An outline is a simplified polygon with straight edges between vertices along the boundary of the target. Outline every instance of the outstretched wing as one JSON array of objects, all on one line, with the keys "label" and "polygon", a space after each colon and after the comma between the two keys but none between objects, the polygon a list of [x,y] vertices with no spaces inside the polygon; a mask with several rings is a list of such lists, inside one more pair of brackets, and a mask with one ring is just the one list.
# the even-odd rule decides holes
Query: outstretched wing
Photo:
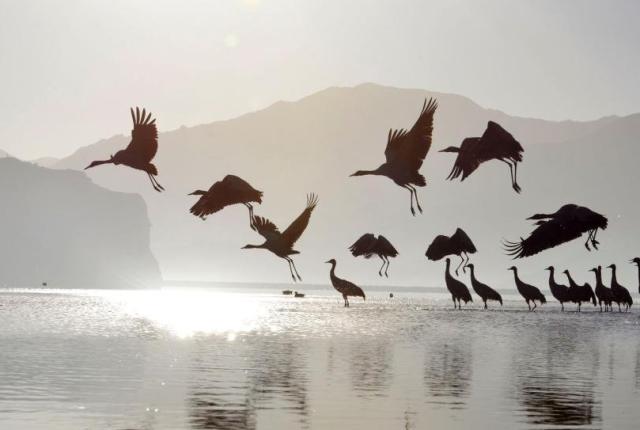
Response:
[{"label": "outstretched wing", "polygon": [[559,245],[578,238],[583,232],[582,228],[575,223],[571,223],[563,222],[557,219],[552,219],[548,221],[538,221],[538,226],[529,236],[519,242],[505,242],[505,249],[508,255],[512,256],[514,259],[526,257],[534,255],[542,251]]},{"label": "outstretched wing", "polygon": [[496,156],[511,156],[518,161],[522,161],[522,153],[524,150],[520,143],[507,131],[501,126],[493,121],[489,121],[486,129],[482,136],[483,146],[486,146],[488,151],[492,152]]},{"label": "outstretched wing", "polygon": [[435,261],[439,260],[445,256],[452,254],[451,244],[450,243],[451,241],[449,237],[444,235],[437,235],[434,239],[426,251],[425,256],[430,260]]},{"label": "outstretched wing", "polygon": [[454,244],[458,251],[463,251],[469,253],[476,253],[476,248],[469,236],[459,227],[451,238],[451,240]]},{"label": "outstretched wing", "polygon": [[437,107],[437,101],[431,97],[428,101],[425,99],[422,110],[419,117],[411,130],[407,131],[403,129],[399,130],[389,130],[388,141],[385,151],[387,163],[392,164],[401,164],[412,170],[418,170],[421,166],[423,161],[431,146],[434,114]]},{"label": "outstretched wing", "polygon": [[142,162],[149,162],[153,159],[157,152],[158,146],[158,134],[155,122],[155,119],[151,119],[151,113],[147,114],[144,108],[142,114],[137,106],[134,112],[133,108],[130,109],[134,127],[132,130],[132,139],[125,151],[131,152],[136,158]]},{"label": "outstretched wing", "polygon": [[379,234],[376,244],[374,245],[374,249],[378,254],[387,256],[388,257],[396,257],[398,254],[398,252],[392,244],[383,236]]},{"label": "outstretched wing", "polygon": [[275,224],[269,220],[263,217],[259,216],[253,216],[253,224],[257,232],[264,237],[267,241],[276,238],[281,234]]},{"label": "outstretched wing", "polygon": [[303,212],[296,218],[282,234],[282,238],[284,243],[292,247],[299,238],[306,228],[309,222],[310,217],[313,210],[316,206],[318,202],[317,196],[312,193],[307,196],[307,205]]},{"label": "outstretched wing", "polygon": [[376,238],[374,234],[368,233],[361,236],[354,244],[349,247],[349,249],[354,257],[363,256],[363,255],[367,258],[371,257],[371,251],[376,242]]}]

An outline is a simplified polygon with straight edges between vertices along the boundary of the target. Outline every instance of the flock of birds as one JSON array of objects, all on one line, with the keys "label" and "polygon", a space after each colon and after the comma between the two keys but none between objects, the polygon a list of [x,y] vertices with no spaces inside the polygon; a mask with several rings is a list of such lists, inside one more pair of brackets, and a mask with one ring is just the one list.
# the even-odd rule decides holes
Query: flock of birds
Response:
[{"label": "flock of birds", "polygon": [[[249,227],[264,238],[263,244],[247,244],[242,249],[265,249],[287,261],[293,282],[303,281],[291,256],[300,253],[293,247],[307,227],[318,199],[314,193],[308,194],[305,208],[295,220],[282,232],[267,218],[255,214],[253,204],[261,204],[263,193],[238,176],[228,175],[205,190],[197,190],[189,194],[200,197],[190,210],[193,215],[203,219],[231,205],[242,204],[249,210]],[[426,100],[414,125],[409,129],[389,130],[384,154],[386,161],[374,170],[358,170],[350,176],[378,175],[385,176],[410,192],[410,211],[415,216],[417,211],[422,213],[416,187],[424,187],[428,183],[419,171],[431,147],[434,117],[438,105],[435,99]],[[578,238],[587,232],[586,249],[598,249],[597,232],[607,228],[607,218],[587,208],[573,204],[566,204],[553,214],[534,214],[529,219],[535,221],[536,227],[527,238],[514,242],[504,242],[506,253],[514,258],[527,257]],[[459,147],[450,146],[439,152],[457,153],[453,167],[447,179],[464,181],[482,164],[492,159],[508,164],[512,188],[519,194],[521,189],[517,182],[517,166],[523,159],[524,148],[512,135],[497,123],[490,120],[482,136],[465,138]],[[457,255],[462,259],[454,271],[457,277],[461,266],[464,272],[469,268],[471,286],[487,308],[487,301],[503,302],[499,293],[476,278],[474,265],[469,262],[469,255],[477,251],[470,237],[459,227],[452,236],[439,235],[432,241],[425,254],[428,259],[436,261],[445,258],[445,282],[456,308],[473,300],[469,290],[463,282],[451,274],[449,256]],[[158,170],[152,162],[158,150],[158,134],[155,120],[145,109],[131,108],[133,127],[130,144],[105,160],[92,161],[85,169],[105,164],[123,165],[146,173],[155,191],[161,192],[165,190],[157,180]],[[612,264],[611,288],[604,287],[601,267],[593,268],[596,277],[595,292],[589,284],[579,285],[574,282],[569,272],[565,271],[569,286],[556,283],[552,266],[546,269],[550,271],[549,286],[552,294],[561,304],[562,311],[566,302],[577,303],[579,311],[583,302],[604,305],[604,311],[610,311],[614,302],[628,311],[633,302],[628,290],[617,282],[616,266]],[[389,259],[397,256],[398,252],[388,239],[381,235],[368,233],[361,236],[349,249],[354,257],[364,256],[367,260],[376,254],[383,262],[378,273],[388,277]],[[365,297],[364,291],[352,282],[338,277],[335,273],[337,263],[334,258],[325,262],[331,264],[330,277],[333,286],[343,296],[345,308],[349,306],[349,297]],[[516,287],[531,311],[547,301],[539,289],[520,280],[517,267],[512,266]],[[640,257],[632,260],[640,270]]]}]

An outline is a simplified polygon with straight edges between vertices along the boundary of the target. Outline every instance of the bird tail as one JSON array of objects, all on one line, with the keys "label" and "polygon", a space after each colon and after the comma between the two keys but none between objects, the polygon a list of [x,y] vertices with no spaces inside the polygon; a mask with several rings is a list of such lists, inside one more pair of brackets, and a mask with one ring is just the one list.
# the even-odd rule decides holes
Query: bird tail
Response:
[{"label": "bird tail", "polygon": [[414,185],[422,187],[426,186],[426,180],[423,175],[422,175],[418,173],[417,172],[412,181],[412,182]]}]

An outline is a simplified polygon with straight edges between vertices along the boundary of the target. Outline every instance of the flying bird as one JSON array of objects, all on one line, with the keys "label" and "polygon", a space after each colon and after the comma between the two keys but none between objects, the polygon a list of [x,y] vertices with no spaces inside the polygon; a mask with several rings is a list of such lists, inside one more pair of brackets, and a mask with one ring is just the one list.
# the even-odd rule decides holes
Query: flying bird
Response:
[{"label": "flying bird", "polygon": [[554,298],[560,302],[561,306],[561,311],[565,312],[564,311],[564,303],[571,301],[569,294],[569,289],[566,285],[558,284],[555,280],[555,269],[552,265],[544,269],[549,271],[549,285],[551,293]]},{"label": "flying bird", "polygon": [[458,309],[461,309],[461,299],[466,304],[473,301],[470,293],[468,289],[465,284],[453,277],[450,273],[450,259],[446,257],[445,276],[445,282],[447,288],[451,294],[454,305],[454,310],[456,307],[456,301],[457,299]]},{"label": "flying bird", "polygon": [[257,232],[265,238],[265,242],[259,245],[245,245],[242,249],[267,249],[279,257],[284,259],[288,262],[291,275],[294,282],[302,280],[290,255],[299,254],[299,251],[294,250],[293,246],[305,230],[308,225],[311,214],[318,202],[316,194],[308,194],[306,207],[303,211],[289,226],[285,231],[281,233],[273,222],[263,217],[257,216],[252,216],[252,224]]},{"label": "flying bird", "polygon": [[451,236],[440,235],[436,236],[426,251],[425,256],[430,260],[435,261],[439,260],[448,255],[456,255],[460,257],[461,261],[455,270],[456,275],[458,275],[458,271],[461,265],[466,273],[465,267],[468,263],[469,259],[468,253],[475,253],[476,249],[475,246],[467,234],[461,228],[457,228],[454,234]]},{"label": "flying bird", "polygon": [[338,292],[342,294],[344,301],[344,307],[350,307],[348,299],[349,296],[357,297],[361,297],[366,300],[365,294],[361,288],[349,281],[340,278],[335,275],[335,268],[337,263],[335,259],[331,259],[325,262],[332,265],[330,272],[330,278],[333,286]]},{"label": "flying bird", "polygon": [[486,130],[481,137],[470,137],[464,139],[460,147],[450,146],[439,152],[452,152],[458,154],[453,167],[447,179],[452,180],[461,176],[462,182],[477,169],[481,163],[491,160],[498,160],[504,162],[509,166],[512,184],[512,188],[518,193],[522,190],[517,183],[517,164],[522,161],[524,149],[518,141],[508,132],[498,124],[489,120]]},{"label": "flying bird", "polygon": [[[518,269],[514,266],[507,269],[513,271],[516,287],[521,296],[524,298],[529,308],[529,311],[534,311],[537,307],[535,302],[539,301],[541,305],[546,303],[546,298],[537,287],[531,285],[521,281],[518,275]],[[530,302],[533,303],[533,308],[531,307]]]},{"label": "flying bird", "polygon": [[487,301],[490,300],[498,301],[502,307],[503,302],[500,294],[492,288],[485,284],[477,280],[475,276],[475,267],[471,262],[466,266],[468,266],[470,270],[470,274],[471,284],[473,289],[479,297],[480,296],[484,303],[484,308],[487,309]]},{"label": "flying bird", "polygon": [[194,191],[188,195],[197,195],[201,196],[195,204],[191,207],[190,211],[192,214],[205,220],[208,215],[215,213],[228,206],[236,204],[243,204],[249,209],[250,223],[251,228],[256,229],[253,225],[253,209],[252,202],[261,203],[263,193],[255,189],[248,183],[239,177],[234,175],[226,175],[222,180],[214,183],[207,191],[201,190]]},{"label": "flying bird", "polygon": [[542,251],[576,239],[586,232],[588,236],[584,246],[590,251],[589,243],[597,251],[599,242],[595,239],[599,228],[605,230],[608,224],[607,218],[585,207],[567,203],[556,212],[551,214],[536,214],[526,219],[536,220],[537,228],[525,239],[521,238],[520,242],[504,242],[506,253],[515,259],[534,255]]},{"label": "flying bird", "polygon": [[388,270],[390,263],[388,257],[394,258],[399,254],[393,246],[384,236],[380,235],[377,238],[374,234],[368,233],[361,236],[349,249],[354,257],[363,256],[367,259],[371,258],[373,255],[377,255],[383,262],[378,275],[383,276],[383,269],[386,267],[384,271],[385,276],[388,277]]},{"label": "flying bird", "polygon": [[614,300],[613,294],[610,288],[607,288],[604,284],[602,280],[602,266],[595,267],[589,270],[594,272],[596,279],[595,294],[598,299],[598,301],[600,308],[600,312],[603,312],[602,306],[603,302],[605,305],[604,312],[612,311],[612,304]]},{"label": "flying bird", "polygon": [[613,301],[617,303],[621,313],[621,305],[624,305],[626,311],[629,311],[633,303],[632,297],[629,292],[625,287],[618,283],[616,273],[616,264],[612,264],[607,267],[612,271],[610,286],[614,297]]},{"label": "flying bird", "polygon": [[100,160],[94,161],[85,168],[85,170],[99,165],[110,163],[116,165],[123,165],[146,172],[151,182],[154,189],[159,192],[164,190],[155,177],[158,173],[156,166],[151,162],[157,152],[158,146],[158,134],[155,122],[155,119],[151,119],[152,113],[147,113],[144,108],[141,113],[137,106],[134,112],[133,108],[130,109],[134,127],[132,131],[132,139],[128,146],[123,150],[118,151],[107,160]]},{"label": "flying bird", "polygon": [[638,291],[640,294],[640,259],[639,257],[635,257],[630,261],[632,264],[636,264],[638,268],[638,274],[639,280],[638,287]]},{"label": "flying bird", "polygon": [[578,285],[572,278],[568,270],[564,270],[563,273],[567,276],[569,284],[569,296],[571,301],[578,304],[577,312],[581,312],[581,306],[582,302],[587,302],[591,301],[595,307],[597,305],[596,296],[593,290],[590,285],[586,283],[582,285]]},{"label": "flying bird", "polygon": [[394,130],[389,130],[385,152],[386,162],[374,170],[358,170],[350,176],[379,175],[388,177],[398,185],[410,191],[410,205],[411,213],[415,216],[415,210],[413,204],[414,196],[418,210],[422,214],[422,209],[419,203],[416,187],[426,187],[426,179],[418,172],[431,146],[433,126],[433,119],[437,106],[436,99],[430,98],[428,102],[425,100],[420,114],[414,126],[408,131],[404,129]]}]

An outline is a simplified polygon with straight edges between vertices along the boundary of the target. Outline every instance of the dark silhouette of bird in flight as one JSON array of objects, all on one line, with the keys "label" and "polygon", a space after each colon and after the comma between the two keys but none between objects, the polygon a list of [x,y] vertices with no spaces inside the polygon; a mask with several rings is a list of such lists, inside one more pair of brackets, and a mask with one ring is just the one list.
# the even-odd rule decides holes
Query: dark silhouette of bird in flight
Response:
[{"label": "dark silhouette of bird in flight", "polygon": [[333,286],[338,292],[342,294],[344,301],[344,306],[349,308],[348,296],[358,297],[362,297],[366,301],[365,292],[359,287],[351,282],[340,278],[335,275],[335,268],[337,263],[335,259],[331,259],[325,262],[332,265],[330,272],[330,278]]},{"label": "dark silhouette of bird in flight", "polygon": [[383,263],[379,271],[379,275],[382,276],[384,270],[385,277],[388,277],[388,270],[390,263],[388,258],[390,257],[394,258],[398,255],[397,251],[389,241],[384,236],[380,235],[377,238],[374,234],[368,233],[361,236],[349,249],[354,257],[363,256],[368,259],[375,254],[383,261]]},{"label": "dark silhouette of bird in flight", "polygon": [[228,206],[236,204],[243,204],[249,209],[250,223],[250,227],[254,230],[253,221],[253,209],[252,202],[261,203],[263,192],[255,189],[248,183],[239,177],[234,175],[226,175],[221,181],[217,181],[210,187],[208,191],[200,190],[194,191],[188,195],[197,195],[201,196],[195,204],[191,207],[190,211],[192,214],[205,220],[208,215],[215,213]]},{"label": "dark silhouette of bird in flight", "polygon": [[388,177],[398,185],[410,191],[410,208],[413,215],[415,215],[415,210],[413,204],[414,196],[418,210],[422,214],[422,209],[419,203],[415,186],[422,187],[426,186],[426,179],[418,172],[432,144],[433,119],[437,106],[437,101],[431,97],[427,103],[425,99],[420,115],[412,128],[408,131],[404,129],[396,130],[390,129],[388,136],[387,145],[385,151],[386,162],[374,170],[358,170],[350,176],[379,175]]},{"label": "dark silhouette of bird in flight", "polygon": [[638,257],[636,257],[629,261],[633,264],[636,264],[638,268],[638,279],[639,277],[638,286],[638,291],[640,294],[640,258]]},{"label": "dark silhouette of bird in flight", "polygon": [[110,163],[116,165],[123,165],[146,172],[151,182],[154,189],[159,192],[165,190],[157,181],[155,177],[158,173],[156,166],[150,162],[155,157],[158,147],[158,134],[155,122],[155,119],[151,119],[151,113],[146,113],[144,108],[141,113],[137,106],[134,112],[133,108],[130,109],[134,127],[132,131],[132,139],[128,146],[123,150],[118,151],[107,160],[100,160],[94,161],[87,166],[84,170],[100,165]]},{"label": "dark silhouette of bird in flight", "polygon": [[598,229],[606,229],[608,223],[607,218],[585,207],[567,203],[556,212],[551,214],[536,214],[526,219],[536,220],[537,228],[525,239],[521,238],[520,242],[513,242],[505,241],[504,245],[508,255],[513,256],[514,259],[532,256],[542,251],[576,239],[587,231],[588,235],[585,246],[590,251],[589,243],[597,250],[598,243],[596,236]]},{"label": "dark silhouette of bird in flight", "polygon": [[311,214],[319,201],[314,193],[307,196],[307,203],[306,207],[303,211],[289,226],[282,234],[270,220],[260,216],[253,216],[252,224],[257,232],[265,238],[265,242],[259,245],[245,245],[242,249],[267,249],[279,257],[284,259],[288,262],[291,275],[294,282],[297,280],[302,281],[300,276],[290,255],[299,254],[299,252],[293,249],[294,244],[300,237],[308,225]]},{"label": "dark silhouette of bird in flight", "polygon": [[454,234],[451,236],[440,235],[436,236],[426,251],[425,255],[429,260],[436,261],[448,255],[457,255],[462,259],[455,270],[456,275],[458,275],[458,271],[461,265],[466,273],[465,267],[468,263],[469,259],[468,253],[475,253],[476,249],[475,246],[469,237],[461,228],[457,228]]},{"label": "dark silhouette of bird in flight", "polygon": [[473,301],[469,290],[464,283],[453,277],[450,273],[450,259],[446,257],[445,276],[445,280],[447,288],[451,294],[454,305],[454,310],[456,307],[456,301],[457,299],[458,309],[461,309],[461,299],[466,304]]},{"label": "dark silhouette of bird in flight", "polygon": [[549,285],[551,293],[554,298],[560,302],[561,306],[561,311],[564,311],[564,302],[570,302],[571,300],[569,296],[569,289],[566,285],[558,284],[555,280],[555,270],[553,266],[550,266],[545,269],[549,271]]},{"label": "dark silhouette of bird in flight", "polygon": [[[536,300],[540,302],[540,305],[546,303],[546,298],[537,287],[528,284],[521,281],[518,275],[518,270],[515,266],[511,266],[508,270],[513,270],[516,287],[521,296],[525,299],[530,311],[536,310]],[[530,302],[534,303],[533,304],[533,308],[531,307]]]},{"label": "dark silhouette of bird in flight", "polygon": [[597,304],[596,297],[593,290],[590,285],[586,283],[582,285],[578,285],[573,279],[570,274],[571,273],[567,270],[562,271],[567,277],[569,284],[569,296],[572,302],[578,304],[577,311],[581,313],[581,306],[582,302],[587,302],[591,301],[595,307]]},{"label": "dark silhouette of bird in flight", "polygon": [[477,169],[479,165],[487,161],[494,160],[498,160],[504,162],[509,166],[511,178],[512,186],[515,191],[520,193],[521,189],[517,182],[517,164],[522,161],[524,149],[518,141],[508,132],[498,124],[489,120],[486,130],[481,137],[473,137],[465,138],[459,147],[450,146],[439,152],[452,152],[458,154],[453,167],[447,179],[452,180],[457,178],[462,174],[461,181],[463,181]]},{"label": "dark silhouette of bird in flight", "polygon": [[625,287],[618,283],[616,273],[616,264],[612,264],[607,267],[612,271],[610,285],[614,298],[614,302],[618,303],[619,310],[621,313],[621,305],[624,305],[626,311],[629,311],[633,303],[632,297],[629,292]]},{"label": "dark silhouette of bird in flight", "polygon": [[501,295],[496,291],[487,285],[477,280],[475,276],[475,267],[471,262],[466,266],[468,266],[470,270],[470,278],[472,287],[478,296],[480,296],[484,303],[484,308],[487,309],[487,301],[492,300],[500,302],[501,307],[503,303]]},{"label": "dark silhouette of bird in flight", "polygon": [[598,267],[590,269],[590,271],[594,272],[596,279],[595,290],[595,294],[598,300],[598,303],[600,307],[600,312],[603,312],[602,304],[605,303],[604,312],[611,311],[614,298],[613,294],[610,288],[607,288],[604,284],[602,280],[602,267],[598,265]]}]

